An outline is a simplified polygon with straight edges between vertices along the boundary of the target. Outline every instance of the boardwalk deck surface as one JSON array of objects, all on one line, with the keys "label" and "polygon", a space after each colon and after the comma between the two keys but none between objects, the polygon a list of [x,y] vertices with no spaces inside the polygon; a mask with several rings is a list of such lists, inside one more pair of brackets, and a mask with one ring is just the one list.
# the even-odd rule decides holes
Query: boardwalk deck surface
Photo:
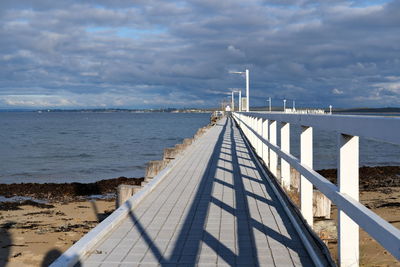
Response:
[{"label": "boardwalk deck surface", "polygon": [[185,151],[185,155],[156,188],[138,205],[120,225],[92,250],[92,254],[83,259],[78,266],[210,266],[313,266],[312,262],[284,211],[271,189],[261,176],[252,159],[239,131],[229,119],[223,119]]}]

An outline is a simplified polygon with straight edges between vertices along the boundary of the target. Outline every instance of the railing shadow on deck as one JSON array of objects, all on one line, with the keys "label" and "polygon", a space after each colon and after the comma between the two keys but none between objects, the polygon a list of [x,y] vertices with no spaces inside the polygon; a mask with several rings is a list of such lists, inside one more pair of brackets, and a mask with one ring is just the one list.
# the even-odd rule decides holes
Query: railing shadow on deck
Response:
[{"label": "railing shadow on deck", "polygon": [[[273,192],[265,185],[265,189],[272,197],[271,201],[247,191],[244,186],[243,179],[251,179],[253,178],[242,174],[240,170],[240,166],[238,161],[237,146],[249,148],[243,143],[236,144],[233,122],[229,120],[223,127],[216,144],[206,170],[195,193],[194,200],[191,204],[189,211],[183,222],[183,225],[174,244],[170,255],[165,255],[157,246],[156,241],[152,239],[150,235],[141,223],[139,218],[135,215],[134,210],[130,209],[129,216],[143,239],[147,244],[151,253],[157,258],[161,266],[166,266],[172,264],[182,263],[188,266],[196,266],[201,251],[202,243],[214,250],[218,257],[222,258],[228,265],[243,264],[259,266],[258,257],[253,253],[257,250],[253,231],[257,230],[294,251],[297,251],[299,247],[295,245],[293,240],[283,235],[251,217],[249,213],[248,199],[251,198],[264,202],[272,206],[277,206],[278,201],[273,198]],[[236,243],[238,253],[225,246],[221,241],[206,230],[209,210],[211,203],[234,216],[236,221],[237,236]],[[234,189],[235,208],[214,197],[213,192],[214,183],[215,183]],[[233,170],[226,169],[218,165],[222,152],[230,156],[231,155]],[[230,184],[216,177],[217,170],[223,168],[224,172],[229,172],[233,174],[233,184]],[[229,150],[229,153],[223,152],[222,149]],[[288,227],[289,235],[293,231]],[[278,214],[284,211],[277,209]],[[244,166],[247,168],[255,168],[250,166]],[[245,153],[242,149],[240,153]],[[224,146],[221,145],[226,141]]]}]

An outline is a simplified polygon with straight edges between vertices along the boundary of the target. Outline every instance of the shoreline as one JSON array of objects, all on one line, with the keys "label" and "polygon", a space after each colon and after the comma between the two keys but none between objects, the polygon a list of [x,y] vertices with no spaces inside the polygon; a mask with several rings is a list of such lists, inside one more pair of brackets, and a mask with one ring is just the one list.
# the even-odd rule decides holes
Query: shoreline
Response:
[{"label": "shoreline", "polygon": [[[116,188],[121,183],[125,184],[140,185],[144,178],[132,178],[120,177],[86,184],[82,183],[42,184],[27,183],[11,184],[0,184],[0,196],[21,197],[20,200],[0,202],[0,266],[46,266],[50,263],[115,210],[115,202]],[[377,167],[360,167],[360,202],[396,227],[400,229],[400,166],[381,166]],[[392,266],[397,264],[396,259],[387,252],[375,241],[361,230],[360,237],[360,266]],[[336,169],[327,169],[317,171],[335,183]],[[336,242],[329,242],[328,246],[333,257],[337,256]],[[336,219],[336,207],[332,205],[332,218]],[[107,196],[107,198],[98,198],[98,195]]]},{"label": "shoreline", "polygon": [[[138,178],[134,177],[123,177],[104,179],[95,182],[87,183],[74,182],[56,183],[18,183],[6,184],[0,183],[0,197],[0,203],[5,202],[10,198],[10,202],[15,202],[27,200],[51,201],[70,201],[86,199],[91,196],[105,196],[111,194],[115,194],[117,186],[121,184],[134,185],[141,185],[141,182],[144,181],[144,177]],[[384,187],[400,187],[400,166],[364,166],[359,168],[360,184],[360,191],[369,191]],[[322,169],[316,171],[333,183],[336,184],[337,169]]]},{"label": "shoreline", "polygon": [[4,184],[0,184],[0,210],[2,210],[1,206],[5,203],[15,203],[34,202],[38,203],[49,202],[49,203],[56,202],[64,202],[79,201],[94,198],[115,198],[116,190],[119,184],[136,185],[140,185],[144,179],[143,177],[139,178],[118,177],[118,178],[105,179],[90,183],[80,183],[76,182],[68,183],[24,183]]}]

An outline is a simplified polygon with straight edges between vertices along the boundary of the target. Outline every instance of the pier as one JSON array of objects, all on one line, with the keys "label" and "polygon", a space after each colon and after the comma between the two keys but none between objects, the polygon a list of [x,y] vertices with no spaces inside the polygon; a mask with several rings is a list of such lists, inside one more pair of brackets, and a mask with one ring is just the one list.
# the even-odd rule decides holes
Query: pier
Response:
[{"label": "pier", "polygon": [[[246,112],[242,113],[233,113],[231,118],[223,118],[196,140],[155,177],[106,219],[57,259],[51,266],[329,266],[334,265],[325,246],[313,232],[313,187],[317,188],[340,209],[339,222],[339,265],[344,266],[357,266],[359,261],[358,240],[359,225],[399,260],[400,256],[400,231],[358,202],[358,135],[389,142],[400,144],[400,120],[388,118],[298,114]],[[338,133],[339,169],[338,185],[334,185],[312,169],[313,131],[314,127]],[[301,173],[300,190],[301,211],[297,210],[284,193],[291,187],[290,166]],[[290,154],[290,124],[302,125],[301,142],[301,158],[297,159]],[[280,133],[280,147],[277,143]]]}]

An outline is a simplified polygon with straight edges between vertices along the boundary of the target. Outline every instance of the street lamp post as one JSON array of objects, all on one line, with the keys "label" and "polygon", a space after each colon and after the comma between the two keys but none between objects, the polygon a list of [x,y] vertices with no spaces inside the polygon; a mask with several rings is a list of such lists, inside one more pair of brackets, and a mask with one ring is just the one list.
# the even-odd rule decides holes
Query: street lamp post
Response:
[{"label": "street lamp post", "polygon": [[249,70],[247,69],[246,68],[245,72],[230,71],[229,73],[236,74],[245,74],[246,80],[246,112],[249,112],[250,108],[249,110]]},{"label": "street lamp post", "polygon": [[246,111],[248,112],[250,111],[249,104],[249,71],[250,70],[246,69]]},{"label": "street lamp post", "polygon": [[241,94],[241,90],[237,91],[239,92],[239,112],[243,111],[242,110],[242,101],[241,97],[242,99]]},{"label": "street lamp post", "polygon": [[284,106],[283,111],[286,112],[286,99],[283,100]]},{"label": "street lamp post", "polygon": [[269,112],[271,112],[271,97],[269,97],[267,101],[269,102]]},{"label": "street lamp post", "polygon": [[239,95],[239,100],[238,98],[239,103],[238,107],[238,111],[241,112],[242,110],[241,89],[237,88],[229,88],[231,91],[232,97],[231,95],[232,101],[232,105],[234,108],[235,102],[234,97],[234,93],[238,93]]},{"label": "street lamp post", "polygon": [[332,113],[332,105],[329,105],[330,113],[331,115]]},{"label": "street lamp post", "polygon": [[232,112],[234,112],[234,91],[232,91],[231,96],[232,100],[231,98]]}]

